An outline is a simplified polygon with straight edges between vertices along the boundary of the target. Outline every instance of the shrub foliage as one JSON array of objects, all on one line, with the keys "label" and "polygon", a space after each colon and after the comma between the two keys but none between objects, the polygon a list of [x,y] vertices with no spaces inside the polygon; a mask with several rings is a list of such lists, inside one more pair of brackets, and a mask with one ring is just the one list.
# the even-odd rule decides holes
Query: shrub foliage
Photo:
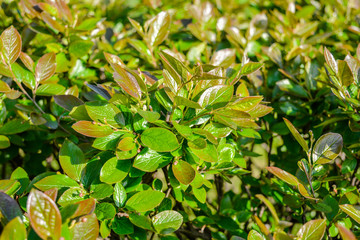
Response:
[{"label": "shrub foliage", "polygon": [[1,166],[0,195],[1,239],[164,239],[211,239],[308,240],[335,239],[354,240],[360,237],[359,159],[360,155],[360,92],[359,1],[212,1],[77,1],[4,0],[0,9],[0,159]]}]

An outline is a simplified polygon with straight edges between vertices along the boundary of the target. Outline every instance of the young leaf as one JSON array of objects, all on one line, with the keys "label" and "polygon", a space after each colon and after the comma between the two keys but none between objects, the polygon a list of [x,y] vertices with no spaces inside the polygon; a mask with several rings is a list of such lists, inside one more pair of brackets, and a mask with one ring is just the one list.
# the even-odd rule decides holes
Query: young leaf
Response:
[{"label": "young leaf", "polygon": [[140,99],[142,95],[141,89],[136,79],[133,75],[129,73],[122,67],[118,64],[113,64],[113,67],[115,71],[113,75],[115,80],[124,91],[130,95],[135,98]]},{"label": "young leaf", "polygon": [[114,192],[113,196],[114,202],[117,207],[123,207],[127,198],[127,194],[125,189],[121,183],[122,182],[119,182],[115,184],[114,188]]},{"label": "young leaf", "polygon": [[317,140],[317,141],[314,146],[314,147],[312,155],[312,159],[314,164],[324,164],[329,162],[337,157],[340,153],[342,149],[343,145],[343,140],[341,135],[337,133],[328,133],[323,135]]},{"label": "young leaf", "polygon": [[196,173],[195,171],[190,164],[182,160],[178,160],[180,161],[175,161],[172,166],[172,168],[174,175],[178,181],[185,185],[187,185],[191,183],[194,180]]},{"label": "young leaf", "polygon": [[308,222],[301,228],[297,234],[299,240],[318,240],[323,238],[326,228],[326,220],[324,219],[319,219],[317,220],[312,220]]},{"label": "young leaf", "polygon": [[84,102],[78,98],[72,95],[58,95],[53,97],[56,104],[57,104],[62,107],[68,111],[71,111],[74,107],[79,106],[84,104]]},{"label": "young leaf", "polygon": [[266,167],[266,169],[282,180],[289,184],[294,186],[298,186],[299,182],[297,178],[293,175],[279,168],[275,167]]},{"label": "young leaf", "polygon": [[88,121],[79,121],[72,125],[72,128],[79,133],[89,137],[96,137],[94,138],[100,137],[104,137],[108,136],[113,133],[113,129],[110,127],[106,125],[101,125]]},{"label": "young leaf", "polygon": [[52,76],[55,72],[56,68],[56,55],[53,53],[48,53],[46,54],[40,58],[36,66],[35,71],[35,78],[37,83],[44,81],[52,77]]},{"label": "young leaf", "polygon": [[99,224],[95,214],[94,213],[92,214],[86,215],[80,218],[78,222],[72,227],[70,231],[71,231],[73,238],[73,239],[86,240],[95,240],[98,238],[99,232]]},{"label": "young leaf", "polygon": [[253,62],[249,62],[245,64],[244,63],[244,67],[243,65],[240,71],[240,75],[247,75],[252,73],[256,71],[262,67],[264,65],[261,63]]},{"label": "young leaf", "polygon": [[34,63],[30,56],[23,52],[20,53],[20,58],[24,65],[32,72],[34,71]]},{"label": "young leaf", "polygon": [[336,226],[338,229],[341,236],[343,240],[356,240],[356,236],[348,229],[340,224],[336,224]]},{"label": "young leaf", "polygon": [[159,205],[164,198],[165,194],[161,192],[152,190],[148,190],[140,192],[139,192],[134,195],[127,201],[126,206],[127,209],[139,212],[145,212],[151,210]]},{"label": "young leaf", "polygon": [[333,72],[338,73],[338,67],[334,57],[333,56],[329,50],[325,47],[324,51],[324,55],[326,62],[331,68]]},{"label": "young leaf", "polygon": [[59,239],[61,236],[61,223],[62,225],[61,216],[59,210],[53,200],[49,197],[43,193],[37,190],[33,189],[30,193],[27,202],[27,209],[31,225],[35,232],[43,239],[53,238],[54,239]]},{"label": "young leaf", "polygon": [[[219,85],[208,88],[204,91],[200,97],[198,101],[199,105],[203,108],[214,109],[218,108],[223,107],[228,104],[232,97],[234,88],[233,86]],[[198,110],[199,113],[202,110]]]},{"label": "young leaf", "polygon": [[175,211],[171,210],[167,211],[163,211],[159,213],[152,218],[152,223],[155,230],[160,234],[169,234],[179,229],[183,222],[183,218],[181,214]]},{"label": "young leaf", "polygon": [[157,46],[163,42],[166,38],[168,34],[170,26],[170,16],[167,12],[161,11],[155,18],[151,25],[149,30],[146,34],[146,39],[150,46]]},{"label": "young leaf", "polygon": [[297,130],[288,119],[284,118],[283,119],[284,121],[287,126],[294,137],[302,147],[305,152],[307,153],[309,150],[309,148],[306,142],[302,136],[301,136]]},{"label": "young leaf", "polygon": [[17,30],[12,26],[8,27],[5,31],[4,30],[0,37],[1,42],[0,47],[1,45],[1,52],[4,58],[5,62],[9,65],[15,62],[20,55],[21,51],[22,45],[21,37]]},{"label": "young leaf", "polygon": [[65,175],[61,174],[58,174],[54,175],[48,176],[35,183],[36,184],[33,185],[42,191],[46,191],[55,188],[59,189],[63,188],[74,187],[79,187],[78,183],[74,180]]}]

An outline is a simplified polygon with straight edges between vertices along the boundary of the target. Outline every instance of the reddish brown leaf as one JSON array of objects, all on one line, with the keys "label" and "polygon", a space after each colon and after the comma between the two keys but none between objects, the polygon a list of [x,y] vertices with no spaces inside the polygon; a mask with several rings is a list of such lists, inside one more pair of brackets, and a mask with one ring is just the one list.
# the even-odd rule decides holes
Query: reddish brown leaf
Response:
[{"label": "reddish brown leaf", "polygon": [[43,239],[47,239],[51,238],[55,239],[59,239],[61,235],[61,226],[62,222],[60,213],[54,201],[50,197],[43,193],[37,190],[33,189],[30,193],[27,202],[27,208],[31,225],[35,232]]},{"label": "reddish brown leaf", "polygon": [[76,131],[86,136],[93,137],[105,137],[113,133],[113,131],[110,126],[104,125],[100,125],[91,123],[93,122],[87,121],[80,121],[72,125],[72,128]]},{"label": "reddish brown leaf", "polygon": [[180,161],[176,161],[172,166],[173,173],[177,180],[183,184],[187,185],[191,183],[194,180],[196,173],[195,171],[190,164],[182,160],[178,160]]},{"label": "reddish brown leaf", "polygon": [[34,71],[34,63],[30,56],[23,52],[20,53],[20,58],[24,65],[32,72]]},{"label": "reddish brown leaf", "polygon": [[266,169],[282,180],[286,182],[291,185],[296,186],[298,186],[299,182],[297,178],[293,175],[279,168],[275,167],[267,167]]},{"label": "reddish brown leaf", "polygon": [[48,195],[55,203],[58,193],[58,189],[54,188],[53,188],[51,189],[50,189],[44,192],[44,194]]},{"label": "reddish brown leaf", "polygon": [[116,82],[121,86],[124,91],[135,98],[141,98],[141,90],[136,78],[129,73],[118,64],[113,64],[115,72],[114,73],[114,78]]},{"label": "reddish brown leaf", "polygon": [[343,240],[356,240],[356,236],[348,229],[340,224],[336,224],[336,226],[338,229],[341,236]]},{"label": "reddish brown leaf", "polygon": [[21,52],[22,44],[21,37],[17,30],[12,26],[11,26],[5,30],[1,35],[0,39],[2,48],[1,51],[6,62],[6,63],[11,64],[15,62],[19,56]]},{"label": "reddish brown leaf", "polygon": [[78,207],[76,211],[72,216],[72,218],[80,217],[81,216],[91,214],[94,212],[96,204],[96,202],[94,198],[90,198],[76,203],[77,206],[78,204]]},{"label": "reddish brown leaf", "polygon": [[56,68],[56,55],[53,53],[48,53],[46,54],[40,58],[36,66],[35,73],[36,82],[38,83],[42,81],[44,81],[52,77],[52,76],[55,72]]}]

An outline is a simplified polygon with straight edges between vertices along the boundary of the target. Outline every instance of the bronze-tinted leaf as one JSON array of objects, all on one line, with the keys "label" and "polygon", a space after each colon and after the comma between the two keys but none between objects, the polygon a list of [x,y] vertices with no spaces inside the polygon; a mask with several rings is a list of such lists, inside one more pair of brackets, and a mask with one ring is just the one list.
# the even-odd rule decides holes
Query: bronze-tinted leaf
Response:
[{"label": "bronze-tinted leaf", "polygon": [[36,66],[35,70],[35,74],[36,82],[39,83],[39,82],[44,81],[50,78],[55,73],[56,67],[56,55],[53,53],[47,53],[40,58]]},{"label": "bronze-tinted leaf", "polygon": [[50,197],[43,193],[37,190],[33,189],[30,193],[27,202],[27,210],[29,214],[30,223],[35,232],[43,239],[53,238],[54,239],[59,239],[61,235],[61,226],[62,222],[60,213],[54,201]]},{"label": "bronze-tinted leaf", "polygon": [[114,74],[114,78],[115,80],[124,91],[133,97],[138,99],[141,98],[142,93],[139,85],[135,77],[129,73],[123,68],[120,65],[116,64],[112,64],[115,66],[114,69],[115,70]]},{"label": "bronze-tinted leaf", "polygon": [[1,38],[1,43],[0,45],[2,46],[1,51],[2,54],[6,63],[11,64],[15,62],[20,55],[21,51],[22,45],[21,37],[17,30],[12,26],[11,26],[5,30],[1,35],[0,40]]},{"label": "bronze-tinted leaf", "polygon": [[312,220],[308,222],[301,228],[297,234],[299,240],[321,240],[324,235],[326,228],[326,220],[324,219],[319,219],[317,220]]},{"label": "bronze-tinted leaf", "polygon": [[170,16],[167,12],[161,11],[155,18],[152,22],[150,26],[150,28],[146,35],[146,38],[150,46],[157,46],[163,42],[166,38],[168,34],[170,25]]},{"label": "bronze-tinted leaf", "polygon": [[183,184],[187,185],[191,183],[194,179],[196,174],[195,171],[190,164],[182,160],[178,160],[180,161],[175,161],[172,166],[173,173],[177,180]]},{"label": "bronze-tinted leaf", "polygon": [[23,52],[20,53],[20,58],[24,65],[32,72],[34,71],[34,63],[30,56]]},{"label": "bronze-tinted leaf", "polygon": [[355,240],[357,239],[355,235],[348,229],[340,224],[336,224],[336,226],[338,229],[341,236],[343,240]]},{"label": "bronze-tinted leaf", "polygon": [[342,210],[358,223],[360,224],[360,210],[356,209],[353,205],[347,204],[343,204],[345,205],[340,205],[341,210]]},{"label": "bronze-tinted leaf", "polygon": [[99,224],[95,214],[93,212],[92,214],[86,215],[80,218],[78,222],[71,228],[71,232],[73,236],[73,239],[82,240],[95,240],[98,238],[99,232]]},{"label": "bronze-tinted leaf", "polygon": [[324,164],[329,162],[337,157],[340,153],[342,149],[343,145],[343,140],[341,135],[337,133],[329,133],[322,135],[317,141],[314,146],[312,156],[313,163],[320,164]]},{"label": "bronze-tinted leaf", "polygon": [[324,51],[324,55],[326,62],[331,68],[334,73],[338,73],[338,66],[335,59],[329,50],[325,47]]},{"label": "bronze-tinted leaf", "polygon": [[112,128],[106,125],[101,125],[88,121],[79,121],[72,125],[72,127],[73,129],[78,132],[86,136],[91,137],[105,137],[113,133],[113,132]]},{"label": "bronze-tinted leaf", "polygon": [[299,182],[297,178],[293,175],[279,168],[275,167],[266,167],[266,169],[282,180],[286,182],[291,185],[296,186],[300,183]]}]

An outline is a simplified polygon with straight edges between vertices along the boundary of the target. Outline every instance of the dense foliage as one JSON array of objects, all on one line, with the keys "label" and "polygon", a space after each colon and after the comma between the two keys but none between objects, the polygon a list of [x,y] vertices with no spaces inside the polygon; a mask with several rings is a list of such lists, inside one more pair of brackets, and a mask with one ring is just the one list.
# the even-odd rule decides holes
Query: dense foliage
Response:
[{"label": "dense foliage", "polygon": [[211,1],[127,1],[3,0],[0,7],[0,173],[0,240],[15,239],[175,239],[203,239],[306,240],[337,239],[352,240],[360,238],[360,166],[360,46],[360,0],[284,1],[243,0]]}]

